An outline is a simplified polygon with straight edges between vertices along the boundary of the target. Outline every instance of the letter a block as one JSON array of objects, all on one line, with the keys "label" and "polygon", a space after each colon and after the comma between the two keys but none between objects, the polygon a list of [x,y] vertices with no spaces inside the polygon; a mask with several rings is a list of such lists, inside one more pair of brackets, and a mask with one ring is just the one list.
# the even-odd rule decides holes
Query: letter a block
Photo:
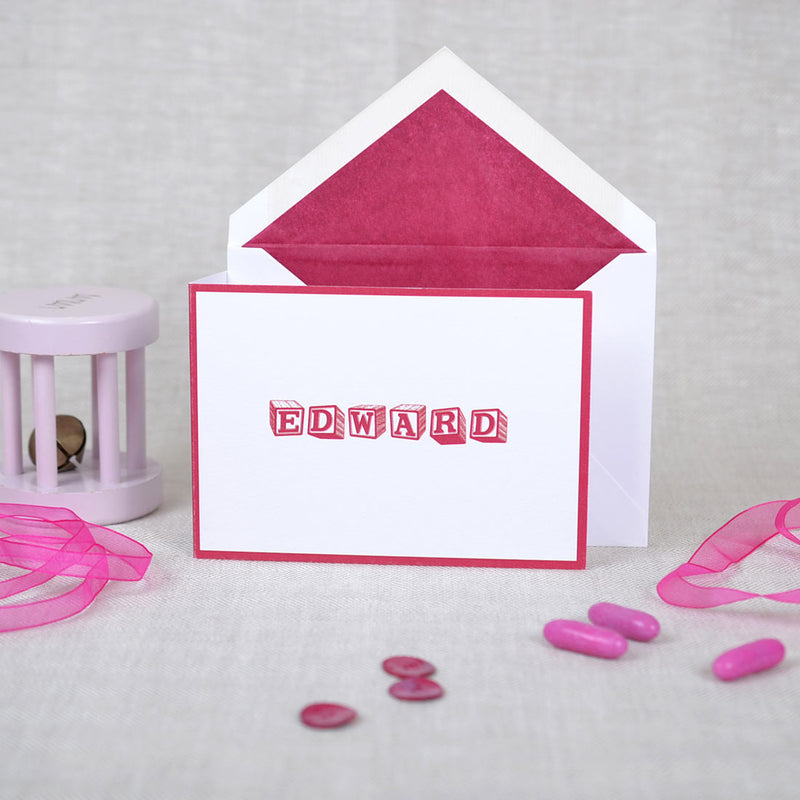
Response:
[{"label": "letter a block", "polygon": [[392,437],[404,439],[419,440],[426,430],[426,409],[425,405],[409,404],[402,404],[390,409],[390,432]]},{"label": "letter a block", "polygon": [[498,408],[493,409],[481,409],[472,411],[470,429],[470,438],[484,443],[504,443],[507,441],[508,417]]},{"label": "letter a block", "polygon": [[345,427],[343,411],[337,405],[326,405],[322,406],[310,406],[308,410],[309,414],[307,429],[307,433],[312,436],[323,439],[343,439]]},{"label": "letter a block", "polygon": [[360,405],[348,408],[349,426],[350,437],[377,439],[386,431],[386,406],[378,405]]},{"label": "letter a block", "polygon": [[287,400],[271,400],[269,407],[270,426],[275,436],[298,436],[303,434],[304,409],[298,402]]},{"label": "letter a block", "polygon": [[464,415],[459,407],[437,409],[431,410],[431,425],[430,436],[440,444],[446,445],[455,444],[464,444],[466,440],[466,423]]}]

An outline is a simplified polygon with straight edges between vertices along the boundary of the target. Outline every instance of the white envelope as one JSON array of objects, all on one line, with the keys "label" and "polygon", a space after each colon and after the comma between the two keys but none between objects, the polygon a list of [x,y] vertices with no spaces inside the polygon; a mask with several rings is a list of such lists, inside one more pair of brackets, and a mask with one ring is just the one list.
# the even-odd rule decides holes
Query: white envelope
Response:
[{"label": "white envelope", "polygon": [[647,544],[656,270],[655,223],[536,123],[529,116],[448,50],[444,48],[231,215],[226,283],[235,284],[575,290],[592,291],[592,363],[588,522],[588,545],[643,545]]}]

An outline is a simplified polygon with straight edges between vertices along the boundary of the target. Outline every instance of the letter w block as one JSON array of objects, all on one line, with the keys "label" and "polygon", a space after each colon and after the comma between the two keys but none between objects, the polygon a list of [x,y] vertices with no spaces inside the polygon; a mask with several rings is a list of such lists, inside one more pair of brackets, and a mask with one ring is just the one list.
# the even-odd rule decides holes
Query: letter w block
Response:
[{"label": "letter w block", "polygon": [[377,439],[386,431],[386,406],[378,405],[360,405],[348,409],[349,427],[350,437]]}]

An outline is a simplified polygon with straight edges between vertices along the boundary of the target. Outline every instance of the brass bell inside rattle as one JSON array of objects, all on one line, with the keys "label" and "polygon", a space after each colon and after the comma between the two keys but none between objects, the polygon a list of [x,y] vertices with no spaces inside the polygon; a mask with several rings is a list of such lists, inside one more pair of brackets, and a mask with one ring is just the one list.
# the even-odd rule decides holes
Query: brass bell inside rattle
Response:
[{"label": "brass bell inside rattle", "polygon": [[[80,420],[70,415],[56,415],[56,432],[57,466],[58,472],[66,472],[76,469],[76,462],[81,463],[86,443],[86,431]],[[31,434],[28,445],[28,450],[31,461],[36,465],[36,447],[35,438],[36,434],[35,429]]]}]

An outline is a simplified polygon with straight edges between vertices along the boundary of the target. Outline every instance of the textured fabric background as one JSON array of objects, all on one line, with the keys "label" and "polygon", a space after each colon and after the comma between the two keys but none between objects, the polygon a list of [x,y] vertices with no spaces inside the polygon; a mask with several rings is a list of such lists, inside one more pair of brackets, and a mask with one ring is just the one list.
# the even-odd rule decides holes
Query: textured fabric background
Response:
[{"label": "textured fabric background", "polygon": [[[758,599],[722,610],[690,611],[664,605],[654,585],[717,527],[747,505],[799,495],[798,459],[800,92],[799,3],[476,0],[217,1],[207,0],[0,0],[0,290],[57,283],[122,285],[146,290],[161,303],[162,334],[148,354],[149,449],[165,468],[165,500],[158,513],[118,528],[144,542],[156,556],[143,584],[111,586],[85,615],[50,627],[1,637],[0,660],[5,692],[0,707],[0,795],[9,798],[499,798],[794,798],[800,774],[795,746],[800,726],[800,634],[797,609]],[[645,550],[591,549],[584,573],[195,561],[191,555],[187,310],[187,281],[224,269],[228,214],[443,45],[447,45],[658,222],[659,274],[650,547]],[[541,638],[542,624],[553,617],[580,617],[598,599],[630,604],[658,615],[664,634],[651,645],[636,645],[616,664],[552,650]],[[380,660],[405,651],[436,662],[447,697],[430,705],[401,704],[388,697]],[[709,664],[724,649],[764,636],[780,636],[790,653],[779,670],[729,686],[712,679]],[[776,590],[797,585],[798,553],[775,544],[740,570],[739,585]],[[347,730],[321,733],[303,728],[295,719],[300,706],[324,698],[358,707],[362,720]],[[59,377],[59,407],[84,416],[83,375]]]}]

